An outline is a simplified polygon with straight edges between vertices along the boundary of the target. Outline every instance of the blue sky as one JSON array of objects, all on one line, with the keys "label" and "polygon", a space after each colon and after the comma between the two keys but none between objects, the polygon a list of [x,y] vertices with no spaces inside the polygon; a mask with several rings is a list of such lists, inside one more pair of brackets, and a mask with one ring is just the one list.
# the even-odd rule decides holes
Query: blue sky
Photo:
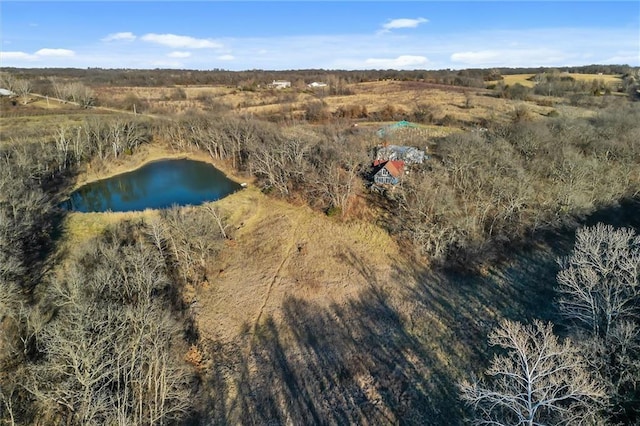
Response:
[{"label": "blue sky", "polygon": [[407,2],[383,1],[293,1],[281,2],[259,1],[218,1],[176,2],[162,1],[58,2],[10,1],[0,2],[0,67],[64,67],[222,69],[234,70],[261,69],[275,70],[316,68],[333,69],[421,69],[562,66],[594,64],[626,64],[640,67],[640,2],[552,1],[525,2],[491,1],[411,1]]}]

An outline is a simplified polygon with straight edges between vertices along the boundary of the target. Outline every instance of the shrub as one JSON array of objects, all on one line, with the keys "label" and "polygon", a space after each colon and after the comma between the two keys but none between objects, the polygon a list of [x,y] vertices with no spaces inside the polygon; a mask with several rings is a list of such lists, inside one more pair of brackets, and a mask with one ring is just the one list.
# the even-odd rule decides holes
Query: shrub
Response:
[{"label": "shrub", "polygon": [[341,208],[336,206],[332,206],[326,210],[326,214],[328,217],[341,216],[342,214],[342,210]]}]

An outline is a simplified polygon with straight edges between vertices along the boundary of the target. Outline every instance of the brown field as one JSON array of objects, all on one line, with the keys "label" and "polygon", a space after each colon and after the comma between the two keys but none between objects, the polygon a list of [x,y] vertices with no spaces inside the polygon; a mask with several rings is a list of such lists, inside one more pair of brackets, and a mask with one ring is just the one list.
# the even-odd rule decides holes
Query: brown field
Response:
[{"label": "brown field", "polygon": [[392,262],[400,258],[398,248],[390,236],[377,226],[361,222],[341,223],[305,206],[297,206],[267,197],[254,188],[249,188],[216,203],[229,218],[235,234],[212,271],[209,281],[196,292],[198,327],[206,337],[229,342],[247,332],[252,332],[266,317],[281,319],[284,302],[289,297],[300,298],[325,308],[333,304],[342,304],[371,285],[354,267],[358,264],[373,268],[371,272],[382,282],[389,282]]},{"label": "brown field", "polygon": [[[622,75],[605,75],[591,74],[571,73],[561,74],[571,77],[578,81],[585,81],[590,82],[593,80],[602,80],[607,85],[613,88],[621,84],[622,80]],[[504,75],[502,82],[507,85],[513,85],[517,83],[527,87],[535,87],[535,82],[528,80],[536,74],[514,74],[512,75]],[[497,84],[499,81],[490,81],[489,84]]]},{"label": "brown field", "polygon": [[[195,288],[186,288],[185,296],[192,305],[202,343],[200,367],[206,380],[212,383],[214,406],[226,408],[211,415],[225,423],[237,424],[264,420],[265,398],[302,400],[319,410],[324,419],[332,419],[332,410],[322,408],[324,399],[339,398],[335,405],[353,410],[346,416],[352,423],[367,419],[366,424],[393,424],[403,420],[403,403],[384,399],[383,395],[393,389],[411,399],[416,409],[438,425],[453,421],[449,416],[459,416],[459,406],[439,405],[437,395],[455,400],[455,384],[462,372],[481,360],[485,344],[481,338],[502,316],[521,316],[542,305],[550,286],[542,283],[552,283],[551,277],[544,278],[554,257],[547,252],[539,259],[524,258],[500,267],[487,269],[485,276],[463,277],[432,274],[423,260],[416,259],[378,226],[360,221],[340,222],[307,208],[267,197],[253,187],[216,202],[235,229],[234,239],[228,242],[205,282]],[[303,423],[307,413],[305,407],[290,407],[282,414]],[[377,401],[375,408],[340,399],[354,394],[365,394],[368,401]]]},{"label": "brown field", "polygon": [[[99,99],[108,99],[113,103],[121,103],[129,96],[134,95],[140,100],[146,102],[146,112],[159,115],[178,114],[189,111],[208,110],[221,108],[239,113],[266,117],[276,115],[303,118],[306,105],[315,102],[324,102],[327,111],[334,112],[339,108],[364,107],[369,114],[391,107],[398,113],[412,114],[419,106],[433,114],[433,120],[447,119],[471,124],[478,123],[483,120],[508,121],[516,108],[524,102],[494,98],[489,90],[438,85],[421,82],[378,81],[348,85],[349,95],[324,95],[320,92],[301,91],[294,89],[275,90],[271,89],[259,89],[248,91],[223,86],[167,88],[134,87],[102,88],[98,93]],[[544,116],[554,109],[553,106],[540,105],[535,102],[526,102],[533,118]],[[171,98],[179,90],[183,90],[184,99]]]},{"label": "brown field", "polygon": [[[370,288],[370,277],[381,283],[391,283],[394,269],[411,269],[396,242],[380,227],[360,221],[340,222],[308,208],[267,197],[251,186],[216,203],[225,213],[235,235],[216,265],[212,266],[208,281],[190,292],[197,305],[197,320],[203,336],[228,343],[255,329],[263,318],[280,319],[285,300],[294,297],[326,307],[353,299],[358,294]],[[204,109],[211,100],[239,113],[265,115],[285,109],[301,112],[307,102],[322,100],[330,111],[355,105],[364,105],[369,112],[379,111],[391,104],[396,110],[411,112],[419,105],[425,105],[440,117],[449,116],[461,123],[476,123],[482,120],[509,121],[516,108],[526,107],[533,119],[542,118],[553,110],[568,116],[592,114],[589,110],[565,105],[556,108],[535,103],[494,98],[488,90],[444,86],[419,82],[381,81],[349,85],[352,95],[329,96],[291,89],[244,91],[232,87],[208,86],[163,88],[131,87],[101,89],[97,96],[119,102],[132,94],[148,103],[151,111],[163,109],[177,113]],[[174,152],[156,143],[142,148],[135,156],[123,157],[113,164],[88,167],[77,179],[76,186],[124,172],[160,158],[187,157],[210,162],[222,170],[231,171],[226,165],[213,162],[206,154]],[[138,213],[71,213],[66,220],[65,242],[71,245],[97,234],[113,223],[123,219],[137,220],[154,216],[154,211]],[[423,142],[460,130],[457,126],[420,125],[408,131]],[[48,115],[1,122],[3,131],[36,120],[48,120]],[[392,122],[358,121],[358,126],[372,131]],[[527,75],[505,76],[506,83],[526,82]],[[31,108],[45,107],[41,98]],[[245,181],[242,177],[229,175],[237,181]],[[608,76],[612,82],[619,77]]]}]

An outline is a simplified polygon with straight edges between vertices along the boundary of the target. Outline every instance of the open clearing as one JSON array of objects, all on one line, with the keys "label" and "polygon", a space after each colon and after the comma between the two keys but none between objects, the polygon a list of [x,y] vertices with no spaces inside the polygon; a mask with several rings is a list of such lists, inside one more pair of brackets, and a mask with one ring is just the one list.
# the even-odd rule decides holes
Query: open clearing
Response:
[{"label": "open clearing", "polygon": [[279,319],[284,301],[291,297],[300,298],[324,307],[350,299],[373,284],[360,270],[365,267],[381,282],[389,282],[392,265],[400,260],[398,247],[388,234],[375,225],[358,222],[340,222],[304,206],[297,206],[267,197],[255,188],[248,188],[221,200],[216,203],[228,217],[236,235],[223,252],[209,279],[197,295],[197,316],[200,330],[209,337],[228,341],[256,327],[259,320],[268,317]]}]

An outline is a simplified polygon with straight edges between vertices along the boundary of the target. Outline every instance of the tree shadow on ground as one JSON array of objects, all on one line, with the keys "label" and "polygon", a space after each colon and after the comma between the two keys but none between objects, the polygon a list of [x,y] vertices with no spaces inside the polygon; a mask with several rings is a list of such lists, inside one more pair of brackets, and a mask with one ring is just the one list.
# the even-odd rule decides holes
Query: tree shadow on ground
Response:
[{"label": "tree shadow on ground", "polygon": [[[216,402],[210,405],[214,424],[389,424],[454,425],[464,423],[465,410],[458,398],[456,383],[472,372],[477,372],[486,366],[488,358],[487,334],[501,317],[539,316],[531,313],[532,305],[552,303],[548,295],[540,292],[540,271],[550,268],[555,259],[546,261],[544,255],[535,261],[527,259],[527,271],[515,264],[488,277],[468,276],[398,268],[391,285],[378,283],[368,268],[350,250],[345,250],[343,261],[350,262],[372,285],[357,298],[345,304],[322,307],[297,298],[289,298],[284,302],[282,319],[267,317],[246,340],[247,350],[219,348],[223,353],[211,376]],[[418,283],[408,278],[407,273],[419,277]]]},{"label": "tree shadow on ground", "polygon": [[465,423],[466,409],[458,397],[457,382],[485,370],[493,353],[487,342],[487,336],[503,317],[527,323],[534,319],[557,322],[559,318],[554,303],[558,256],[567,255],[573,246],[575,229],[538,235],[535,247],[514,251],[508,260],[492,267],[482,275],[428,270],[404,259],[393,259],[396,267],[389,282],[380,282],[370,265],[347,247],[335,262],[345,262],[370,284],[358,297],[340,305],[321,306],[298,298],[288,298],[283,304],[281,317],[268,317],[240,342],[215,348],[208,386],[213,392],[207,416],[211,424],[283,425],[316,424],[338,425],[343,424],[383,425],[387,424],[456,425]]},{"label": "tree shadow on ground", "polygon": [[386,295],[372,290],[347,306],[323,309],[298,299],[291,298],[284,303],[285,318],[283,324],[278,324],[270,317],[260,325],[252,339],[249,354],[240,364],[233,385],[236,393],[226,413],[215,412],[215,423],[269,424],[447,424],[448,413],[438,411],[455,390],[453,383],[440,382],[439,361],[429,357],[421,343],[406,331],[399,316],[389,304]]}]

